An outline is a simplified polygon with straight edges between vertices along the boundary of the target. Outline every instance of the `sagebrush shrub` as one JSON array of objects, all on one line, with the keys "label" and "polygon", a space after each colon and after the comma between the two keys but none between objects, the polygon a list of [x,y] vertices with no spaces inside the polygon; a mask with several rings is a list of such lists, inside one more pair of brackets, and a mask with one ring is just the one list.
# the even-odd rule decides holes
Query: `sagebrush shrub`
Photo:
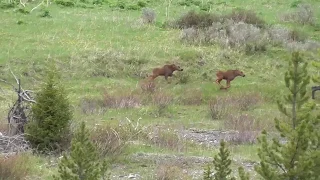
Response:
[{"label": "sagebrush shrub", "polygon": [[150,130],[148,141],[156,146],[161,147],[159,148],[164,148],[176,151],[181,152],[186,150],[186,141],[178,134],[172,129],[161,127],[155,127]]},{"label": "sagebrush shrub", "polygon": [[251,93],[243,93],[236,95],[231,98],[235,99],[232,101],[235,101],[237,108],[241,111],[246,111],[252,109],[250,108],[255,108],[257,105],[263,101],[263,99],[259,93],[254,93],[255,92]]},{"label": "sagebrush shrub", "polygon": [[280,16],[280,20],[287,22],[293,22],[305,25],[307,24],[311,25],[315,25],[316,19],[312,5],[305,3],[301,4],[301,3],[297,5],[297,7],[296,11],[292,12],[285,13]]},{"label": "sagebrush shrub", "polygon": [[72,0],[55,0],[54,2],[59,5],[67,7],[74,7],[76,3]]},{"label": "sagebrush shrub", "polygon": [[220,17],[217,15],[209,13],[203,12],[198,13],[192,10],[190,11],[189,11],[178,19],[175,21],[177,27],[182,29],[187,28],[195,27],[196,28],[203,28],[211,26],[213,22],[217,22],[220,21]]},{"label": "sagebrush shrub", "polygon": [[251,24],[247,24],[241,21],[240,22],[236,22],[232,20],[227,20],[223,22],[213,22],[209,27],[202,29],[198,29],[193,27],[182,30],[180,37],[181,41],[196,44],[218,44],[221,46],[226,47],[237,48],[243,50],[247,53],[261,52],[266,51],[269,40],[269,36],[266,31]]},{"label": "sagebrush shrub", "polygon": [[166,93],[160,91],[155,93],[153,93],[151,99],[152,97],[152,103],[156,108],[156,112],[155,112],[157,117],[159,117],[165,114],[166,110],[167,110],[169,105],[172,103],[173,99],[174,98],[170,95]]},{"label": "sagebrush shrub", "polygon": [[224,98],[216,98],[209,101],[209,109],[210,115],[213,120],[217,120],[223,118],[227,113],[229,107],[228,106],[228,100]]},{"label": "sagebrush shrub", "polygon": [[229,141],[236,143],[253,143],[255,142],[258,135],[262,130],[263,128],[267,128],[265,125],[268,123],[263,123],[259,120],[253,116],[246,114],[231,114],[226,117],[224,121],[224,125],[225,129],[232,130],[234,130],[238,133],[231,135],[230,134]]},{"label": "sagebrush shrub", "polygon": [[156,19],[156,14],[154,10],[150,8],[143,8],[142,11],[142,18],[144,23],[149,23],[147,24],[154,23]]},{"label": "sagebrush shrub", "polygon": [[259,18],[255,12],[250,10],[241,9],[237,8],[238,9],[234,9],[231,13],[224,16],[225,20],[226,19],[232,20],[237,23],[242,22],[246,23],[247,24],[251,24],[259,28],[264,28],[266,23],[263,19]]},{"label": "sagebrush shrub", "polygon": [[302,24],[307,24],[314,25],[315,21],[315,18],[314,11],[311,4],[299,4],[298,7],[298,9],[296,13],[296,21]]},{"label": "sagebrush shrub", "polygon": [[289,34],[289,40],[299,42],[297,41],[304,42],[306,40],[306,36],[303,32],[298,30],[299,29],[294,29],[290,31]]},{"label": "sagebrush shrub", "polygon": [[268,29],[268,33],[271,40],[276,43],[282,43],[280,44],[287,42],[290,38],[290,30],[282,26],[277,24],[278,25],[274,25],[269,28]]},{"label": "sagebrush shrub", "polygon": [[87,114],[92,114],[96,113],[99,114],[103,113],[107,110],[105,106],[104,105],[103,100],[99,99],[87,98],[82,98],[80,102],[80,106],[82,113]]},{"label": "sagebrush shrub", "polygon": [[201,31],[193,27],[188,28],[182,29],[180,36],[181,41],[184,42],[191,43],[195,44],[200,43],[202,42],[201,35],[200,36]]},{"label": "sagebrush shrub", "polygon": [[239,48],[244,47],[249,44],[255,48],[254,51],[265,51],[266,49],[266,45],[268,44],[268,40],[267,33],[261,29],[251,24],[248,24],[240,22],[232,22],[227,28],[226,33],[228,37],[227,39],[228,39],[227,45]]},{"label": "sagebrush shrub", "polygon": [[297,29],[295,29],[291,30],[286,28],[279,25],[274,25],[268,29],[269,36],[272,43],[281,45],[282,46],[286,48],[290,51],[300,50],[307,51],[311,51],[316,50],[320,47],[320,43],[316,41],[310,40],[307,39],[307,35],[301,31]]}]

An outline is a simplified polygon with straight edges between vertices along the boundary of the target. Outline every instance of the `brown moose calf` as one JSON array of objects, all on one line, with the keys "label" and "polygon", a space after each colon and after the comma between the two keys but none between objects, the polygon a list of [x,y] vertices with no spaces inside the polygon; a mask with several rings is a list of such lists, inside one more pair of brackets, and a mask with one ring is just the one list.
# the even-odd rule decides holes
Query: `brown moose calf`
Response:
[{"label": "brown moose calf", "polygon": [[173,72],[176,71],[183,71],[183,69],[178,66],[174,64],[170,64],[170,65],[167,64],[160,68],[154,68],[152,72],[153,74],[150,76],[148,77],[152,80],[153,80],[159,76],[164,76],[166,81],[169,83],[168,78],[168,77],[172,77],[173,76]]},{"label": "brown moose calf", "polygon": [[[245,75],[242,71],[238,70],[228,70],[226,71],[218,71],[216,74],[217,78],[215,82],[220,86],[220,89],[227,89],[231,87],[230,82],[233,80],[238,76],[246,77],[245,76]],[[227,81],[227,87],[223,87],[220,83],[223,79]]]}]

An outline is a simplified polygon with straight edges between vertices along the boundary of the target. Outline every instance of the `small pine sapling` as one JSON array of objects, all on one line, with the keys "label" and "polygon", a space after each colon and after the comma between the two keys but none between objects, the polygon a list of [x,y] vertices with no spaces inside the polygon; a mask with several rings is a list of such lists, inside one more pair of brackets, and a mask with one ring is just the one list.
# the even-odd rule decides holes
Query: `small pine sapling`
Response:
[{"label": "small pine sapling", "polygon": [[232,171],[230,168],[231,162],[230,158],[229,160],[230,153],[226,146],[226,143],[223,141],[225,140],[221,140],[220,145],[219,152],[218,154],[214,156],[213,164],[214,168],[215,171],[213,176],[212,177],[212,172],[210,166],[208,165],[204,172],[203,177],[206,180],[226,180],[230,179],[231,180],[235,180],[235,178],[233,177],[229,177]]},{"label": "small pine sapling", "polygon": [[35,98],[37,103],[33,104],[31,111],[32,111],[32,115],[29,121],[26,125],[26,138],[34,148],[40,152],[47,153],[47,152],[58,151],[62,150],[68,146],[69,146],[69,141],[67,137],[70,133],[69,127],[69,123],[72,118],[72,113],[68,99],[63,87],[59,81],[59,75],[56,71],[54,66],[47,74],[47,78],[45,82],[40,91],[36,93],[36,97]]},{"label": "small pine sapling", "polygon": [[58,176],[53,176],[55,180],[91,180],[104,179],[108,179],[108,176],[106,174],[108,164],[106,160],[101,161],[98,153],[95,146],[93,144],[89,139],[89,132],[86,128],[84,122],[82,122],[74,137],[71,142],[71,151],[69,155],[64,154],[59,164],[58,170],[59,174]]}]

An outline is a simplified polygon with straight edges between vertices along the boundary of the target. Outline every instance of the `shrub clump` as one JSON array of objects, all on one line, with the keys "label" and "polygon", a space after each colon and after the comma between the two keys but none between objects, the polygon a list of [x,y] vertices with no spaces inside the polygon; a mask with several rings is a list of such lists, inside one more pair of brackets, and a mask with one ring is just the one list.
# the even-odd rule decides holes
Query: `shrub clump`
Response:
[{"label": "shrub clump", "polygon": [[268,29],[268,33],[270,38],[271,43],[275,45],[280,45],[292,51],[297,50],[309,50],[311,51],[316,50],[320,47],[320,43],[316,41],[310,40],[307,39],[307,35],[297,29],[293,29],[291,30],[286,28],[279,25],[274,25]]},{"label": "shrub clump", "polygon": [[50,71],[48,74],[47,79],[45,83],[41,89],[36,95],[36,102],[32,107],[32,116],[30,120],[26,125],[26,139],[29,140],[32,146],[33,147],[42,152],[46,152],[54,150],[59,150],[63,149],[67,142],[70,129],[69,128],[69,123],[72,118],[72,114],[67,96],[62,86],[59,81],[56,71]]},{"label": "shrub clump", "polygon": [[81,98],[80,104],[80,108],[82,112],[82,113],[87,114],[103,114],[107,110],[105,106],[104,105],[103,100],[99,99],[95,99],[86,97],[82,99]]},{"label": "shrub clump", "polygon": [[164,148],[180,152],[182,152],[186,150],[186,143],[185,139],[178,134],[172,129],[171,128],[159,127],[153,127],[155,128],[151,128],[148,139],[148,141],[156,146],[161,147],[159,148]]},{"label": "shrub clump", "polygon": [[202,44],[218,44],[224,47],[239,48],[243,50],[247,53],[261,52],[266,51],[268,42],[268,34],[265,30],[265,24],[264,20],[260,19],[254,12],[240,9],[235,9],[231,14],[223,15],[218,15],[210,13],[196,13],[195,11],[191,11],[186,14],[176,21],[176,26],[182,29],[180,37],[183,43]]},{"label": "shrub clump", "polygon": [[229,130],[234,130],[238,133],[236,133],[232,135],[228,139],[234,143],[240,144],[243,143],[255,143],[258,135],[262,130],[263,128],[267,129],[266,124],[268,123],[264,123],[253,116],[246,114],[230,114],[225,118],[224,123],[224,127]]},{"label": "shrub clump", "polygon": [[156,18],[156,14],[154,10],[150,8],[143,8],[142,11],[142,19],[144,23],[151,24],[155,22]]},{"label": "shrub clump", "polygon": [[187,28],[192,28],[190,27],[197,28],[203,28],[211,26],[213,22],[218,22],[221,20],[219,16],[215,14],[204,12],[202,12],[198,13],[193,10],[192,10],[190,11],[189,11],[185,14],[175,21],[175,27],[182,29]]},{"label": "shrub clump", "polygon": [[149,3],[151,1],[137,0],[118,0],[114,1],[110,0],[108,4],[110,8],[116,9],[129,10],[140,10],[142,8],[146,7]]},{"label": "shrub clump", "polygon": [[263,19],[259,18],[255,12],[251,10],[247,10],[238,8],[236,9],[234,9],[231,13],[226,15],[224,18],[227,19],[233,20],[233,21],[238,23],[239,22],[244,22],[244,23],[253,25],[259,28],[264,28],[266,24],[266,23]]},{"label": "shrub clump", "polygon": [[297,6],[297,10],[293,12],[289,13],[287,13],[281,16],[281,20],[284,21],[289,22],[293,22],[305,25],[307,24],[310,25],[315,25],[316,19],[315,14],[314,16],[314,11],[311,4],[308,4],[304,3],[302,4],[298,4]]},{"label": "shrub clump", "polygon": [[106,91],[105,91],[103,95],[103,103],[104,107],[109,108],[113,108],[117,109],[124,108],[134,108],[139,107],[142,105],[142,101],[139,96],[133,93],[134,92],[127,93],[127,92],[114,95],[111,94]]},{"label": "shrub clump", "polygon": [[232,110],[233,112],[242,111],[246,111],[250,109],[255,108],[258,104],[262,102],[262,97],[257,93],[246,93],[242,94],[239,94],[235,95],[216,98],[213,99],[209,101],[209,109],[210,115],[213,120],[217,120],[226,117],[227,113]]},{"label": "shrub clump", "polygon": [[151,95],[152,102],[152,105],[154,105],[156,109],[155,108],[155,113],[156,117],[159,117],[165,115],[167,110],[168,110],[169,105],[173,102],[173,97],[170,95],[166,93],[159,91]]}]

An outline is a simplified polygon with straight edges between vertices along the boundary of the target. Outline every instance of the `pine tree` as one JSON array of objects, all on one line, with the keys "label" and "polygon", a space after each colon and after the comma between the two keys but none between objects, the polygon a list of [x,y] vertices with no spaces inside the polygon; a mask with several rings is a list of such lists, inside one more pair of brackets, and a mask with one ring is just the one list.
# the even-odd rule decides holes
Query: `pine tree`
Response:
[{"label": "pine tree", "polygon": [[245,172],[243,167],[239,167],[238,169],[240,180],[249,180],[250,179],[249,174],[250,173]]},{"label": "pine tree", "polygon": [[208,165],[204,172],[203,177],[206,180],[213,180],[211,179],[218,180],[228,180],[226,179],[234,180],[234,178],[229,178],[230,175],[232,171],[230,168],[231,162],[230,158],[229,160],[230,153],[226,146],[226,143],[222,139],[220,143],[219,153],[216,155],[214,157],[213,163],[215,171],[213,177],[211,176],[212,172],[210,166]]},{"label": "pine tree", "polygon": [[[314,75],[312,78],[313,82],[320,83],[320,79],[319,75]],[[320,62],[312,62],[312,64],[315,68],[320,69]]]},{"label": "pine tree", "polygon": [[[230,153],[226,146],[226,144],[223,139],[222,141],[221,139],[220,146],[220,147],[218,155],[215,155],[214,160],[213,162],[215,171],[214,178],[216,180],[227,180],[230,175],[232,171],[230,168],[231,162],[230,158],[229,160]],[[235,178],[230,178],[233,179]]]},{"label": "pine tree", "polygon": [[101,161],[99,155],[96,149],[93,144],[89,139],[89,132],[86,128],[84,122],[82,122],[73,139],[71,143],[71,151],[68,157],[65,153],[62,158],[58,168],[59,176],[53,176],[55,180],[93,180],[104,179],[106,178],[105,174],[107,170],[107,160]]},{"label": "pine tree", "polygon": [[[312,62],[312,66],[319,70],[320,68],[320,64],[319,60],[314,61]],[[312,77],[313,82],[318,83],[319,85],[320,81],[320,76],[317,74],[313,76]],[[318,57],[320,57],[320,51],[319,49]]]},{"label": "pine tree", "polygon": [[211,173],[212,173],[210,165],[208,163],[207,167],[206,165],[203,173],[203,180],[212,180],[212,178]]},{"label": "pine tree", "polygon": [[26,126],[26,137],[34,148],[41,152],[46,152],[56,150],[60,150],[65,145],[69,144],[68,140],[69,128],[69,123],[72,118],[72,112],[71,112],[68,99],[63,87],[59,82],[59,76],[54,67],[47,73],[47,79],[43,86],[40,90],[36,95],[36,99],[37,103],[32,106],[32,116],[30,120]]},{"label": "pine tree", "polygon": [[317,137],[317,128],[319,124],[320,115],[315,117],[312,114],[316,104],[308,102],[309,96],[308,97],[306,87],[310,81],[310,77],[307,72],[307,63],[303,61],[298,51],[291,54],[293,55],[290,62],[289,60],[289,68],[285,75],[285,84],[289,91],[289,94],[284,97],[284,103],[280,101],[277,102],[279,110],[288,118],[281,121],[276,118],[275,121],[275,126],[280,135],[287,141],[283,143],[280,143],[279,139],[273,138],[270,143],[267,139],[267,132],[263,130],[262,135],[258,140],[261,146],[258,150],[260,161],[259,165],[255,166],[255,170],[265,179],[281,180],[316,179],[320,178],[319,169],[319,137]]}]

